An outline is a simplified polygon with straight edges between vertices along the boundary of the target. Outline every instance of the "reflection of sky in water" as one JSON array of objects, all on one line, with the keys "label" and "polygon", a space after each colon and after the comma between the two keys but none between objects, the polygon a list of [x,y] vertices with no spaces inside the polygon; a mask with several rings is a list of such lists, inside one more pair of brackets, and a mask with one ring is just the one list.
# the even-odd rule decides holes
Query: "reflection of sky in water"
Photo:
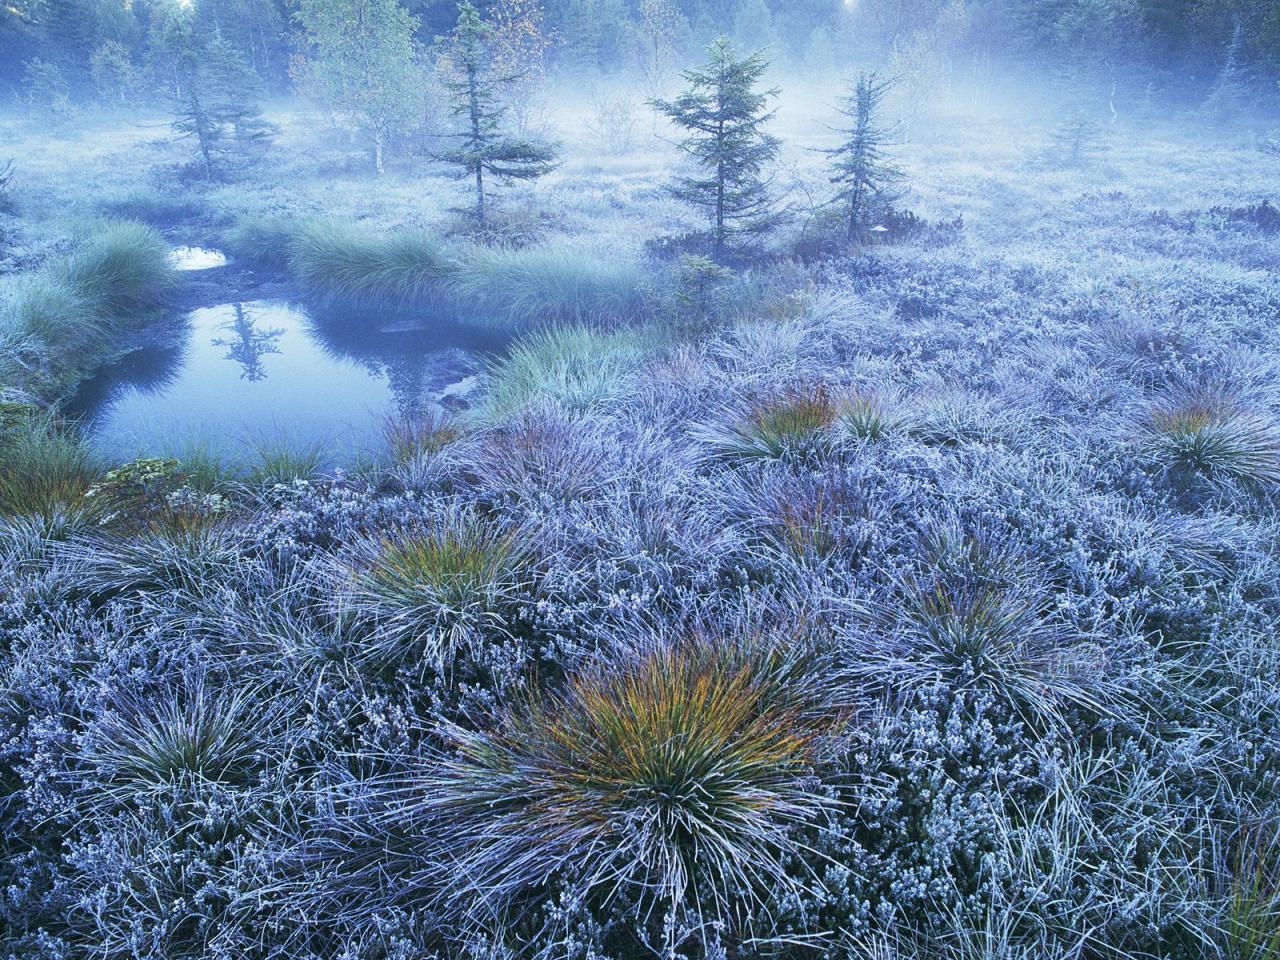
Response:
[{"label": "reflection of sky in water", "polygon": [[464,344],[457,332],[381,333],[374,317],[312,318],[298,306],[279,301],[261,301],[199,309],[187,317],[188,332],[181,346],[144,348],[99,371],[80,391],[68,412],[83,419],[96,447],[118,458],[174,451],[195,440],[229,456],[243,452],[246,442],[283,437],[296,444],[320,444],[340,455],[377,447],[381,420],[389,415],[415,416],[431,405],[439,389],[468,372],[463,351],[482,347],[477,343]]},{"label": "reflection of sky in water", "polygon": [[195,271],[209,269],[222,266],[228,262],[226,257],[221,251],[197,247],[183,246],[174,249],[168,254],[170,263],[178,271]]}]

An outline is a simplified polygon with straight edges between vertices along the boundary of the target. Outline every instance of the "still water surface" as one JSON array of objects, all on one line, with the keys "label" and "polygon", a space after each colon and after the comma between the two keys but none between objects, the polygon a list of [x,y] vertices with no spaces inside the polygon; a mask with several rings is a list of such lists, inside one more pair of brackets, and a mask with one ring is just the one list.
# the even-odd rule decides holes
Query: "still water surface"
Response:
[{"label": "still water surface", "polygon": [[212,269],[224,266],[228,263],[228,258],[220,251],[214,249],[191,246],[180,246],[171,251],[169,255],[169,260],[174,269],[180,271],[199,271]]},{"label": "still water surface", "polygon": [[194,310],[168,343],[147,346],[102,369],[83,385],[68,411],[81,418],[94,446],[114,458],[174,454],[196,442],[226,456],[240,456],[255,444],[282,440],[298,446],[320,445],[336,463],[353,454],[379,448],[382,422],[389,416],[413,417],[437,405],[441,390],[476,373],[484,352],[499,349],[502,344],[445,328],[430,331],[390,332],[381,328],[382,316],[318,316],[291,302],[266,300],[222,305]]}]

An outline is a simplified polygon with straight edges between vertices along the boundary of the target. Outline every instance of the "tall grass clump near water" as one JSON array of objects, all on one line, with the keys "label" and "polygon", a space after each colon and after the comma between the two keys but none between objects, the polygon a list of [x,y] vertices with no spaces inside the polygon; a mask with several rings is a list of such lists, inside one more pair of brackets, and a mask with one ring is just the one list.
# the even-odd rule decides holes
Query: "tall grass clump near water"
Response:
[{"label": "tall grass clump near water", "polygon": [[440,303],[468,324],[505,330],[542,322],[608,323],[632,319],[644,313],[647,300],[654,296],[640,261],[565,244],[518,248],[463,247],[451,250],[431,235],[414,230],[378,234],[365,227],[326,220],[293,221],[283,218],[244,218],[226,235],[225,244],[232,256],[264,267],[287,268],[309,295],[325,300],[395,306]]},{"label": "tall grass clump near water", "polygon": [[15,343],[25,342],[47,351],[56,348],[71,357],[84,350],[99,349],[109,335],[109,321],[83,292],[50,271],[18,279],[1,309],[0,318],[6,338]]},{"label": "tall grass clump near water", "polygon": [[100,207],[111,216],[161,227],[169,226],[199,217],[203,211],[199,198],[193,195],[182,193],[175,194],[163,189],[150,187],[138,187],[129,191],[106,198],[100,203]]},{"label": "tall grass clump near water", "polygon": [[387,417],[382,424],[382,433],[393,462],[399,465],[410,464],[417,460],[435,455],[461,438],[465,429],[448,414],[430,410],[416,417]]},{"label": "tall grass clump near water", "polygon": [[299,481],[311,480],[320,473],[325,460],[326,452],[322,443],[300,443],[290,439],[287,435],[274,435],[264,434],[251,443],[252,456],[247,470],[247,478],[251,484],[259,486],[289,485]]},{"label": "tall grass clump near water", "polygon": [[17,282],[6,300],[0,306],[0,332],[4,340],[38,356],[39,363],[30,365],[22,387],[53,400],[115,349],[118,336],[143,327],[169,300],[177,288],[178,276],[167,259],[168,245],[155,230],[134,222],[111,223],[80,243],[68,256]]},{"label": "tall grass clump near water", "polygon": [[263,268],[284,270],[289,267],[291,245],[299,228],[297,223],[288,217],[276,216],[241,217],[223,237],[223,246],[236,259]]},{"label": "tall grass clump near water", "polygon": [[536,322],[558,322],[597,323],[633,319],[643,312],[648,293],[642,264],[635,260],[558,243],[546,246],[515,249],[497,248],[478,248],[464,255],[448,284],[452,295],[469,322],[501,328],[516,327]]},{"label": "tall grass clump near water", "polygon": [[8,517],[33,515],[49,519],[64,511],[84,505],[86,493],[101,473],[101,465],[79,437],[47,415],[23,416],[10,426],[0,425],[0,516]]},{"label": "tall grass clump near water", "polygon": [[811,821],[825,806],[807,779],[836,723],[830,689],[805,654],[757,637],[707,637],[682,641],[654,640],[579,672],[562,690],[541,693],[509,708],[492,730],[454,733],[456,753],[438,759],[428,771],[390,784],[388,808],[396,818],[435,825],[415,834],[435,838],[426,855],[439,873],[446,907],[521,912],[528,898],[560,882],[572,888],[565,893],[603,907],[618,899],[635,905],[641,917],[660,921],[665,911],[689,908],[710,913],[706,920],[766,926],[770,900],[798,886],[786,863],[802,848],[792,828]]},{"label": "tall grass clump near water", "polygon": [[531,333],[517,342],[490,367],[486,409],[488,414],[496,419],[518,412],[539,401],[552,400],[571,410],[585,411],[596,405],[617,398],[646,354],[649,340],[644,333],[630,329],[608,332],[595,331],[580,324]]},{"label": "tall grass clump near water", "polygon": [[117,326],[130,326],[143,318],[138,315],[164,304],[177,286],[177,274],[168,261],[168,245],[155,230],[141,224],[124,221],[110,224],[84,241],[63,261],[52,268],[52,277],[65,284],[88,302],[95,312],[111,318]]},{"label": "tall grass clump near water", "polygon": [[423,233],[405,232],[378,235],[359,227],[327,221],[312,221],[299,226],[292,236],[289,246],[289,262],[291,271],[310,293],[323,299],[374,303],[383,305],[410,304],[434,299],[451,268],[436,240]]}]

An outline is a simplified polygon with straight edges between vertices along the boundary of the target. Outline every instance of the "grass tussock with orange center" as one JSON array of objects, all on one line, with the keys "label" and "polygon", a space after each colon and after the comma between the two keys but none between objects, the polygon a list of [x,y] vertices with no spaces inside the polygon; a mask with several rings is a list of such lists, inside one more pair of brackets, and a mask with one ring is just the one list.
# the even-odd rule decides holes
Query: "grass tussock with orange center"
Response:
[{"label": "grass tussock with orange center", "polygon": [[1150,408],[1144,426],[1145,440],[1157,461],[1172,473],[1197,474],[1215,481],[1230,481],[1267,485],[1280,483],[1280,427],[1272,417],[1248,404],[1225,385],[1208,383],[1175,386],[1157,399]]},{"label": "grass tussock with orange center", "polygon": [[339,565],[346,600],[375,626],[363,650],[367,661],[384,664],[401,663],[413,657],[428,665],[440,665],[485,630],[501,633],[505,626],[500,607],[524,576],[528,549],[520,533],[497,527],[472,511],[455,511],[420,529],[406,529],[371,538],[357,545],[354,558]]},{"label": "grass tussock with orange center", "polygon": [[707,438],[722,455],[734,459],[779,459],[785,456],[802,456],[818,454],[829,449],[833,442],[833,428],[840,414],[840,406],[823,388],[800,390],[758,403],[733,424],[713,426],[707,430]]},{"label": "grass tussock with orange center", "polygon": [[589,895],[607,902],[620,893],[660,909],[677,908],[694,892],[716,904],[723,920],[745,920],[740,908],[750,904],[756,922],[767,916],[764,899],[798,885],[783,865],[802,848],[795,828],[816,818],[826,802],[813,788],[810,775],[841,724],[830,671],[783,643],[758,639],[702,639],[656,643],[617,662],[590,667],[557,692],[543,694],[509,709],[492,731],[454,733],[456,754],[440,761],[424,782],[411,783],[407,795],[428,797],[418,808],[442,825],[439,856],[453,903],[509,908],[570,871]]}]

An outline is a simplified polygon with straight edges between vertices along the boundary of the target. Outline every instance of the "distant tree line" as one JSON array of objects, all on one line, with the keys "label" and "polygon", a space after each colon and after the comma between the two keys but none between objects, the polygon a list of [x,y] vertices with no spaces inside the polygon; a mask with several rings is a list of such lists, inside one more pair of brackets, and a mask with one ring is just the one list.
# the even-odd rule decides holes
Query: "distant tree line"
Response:
[{"label": "distant tree line", "polygon": [[[897,51],[903,58],[918,52],[921,39],[944,23],[949,40],[973,53],[1093,64],[1139,64],[1192,73],[1207,79],[1216,75],[1237,32],[1240,68],[1273,77],[1280,72],[1280,0],[858,0],[857,4],[836,0],[523,0],[522,8],[536,4],[547,36],[556,40],[550,52],[560,66],[610,70],[661,68],[664,57],[688,64],[717,36],[728,35],[746,49],[766,49],[776,62],[806,58],[818,51]],[[176,16],[190,16],[198,33],[218,35],[273,93],[291,89],[291,67],[304,47],[304,23],[293,0],[99,0],[8,0],[0,6],[0,87],[19,92],[34,60],[45,84],[64,84],[68,100],[123,99],[165,78],[164,38]],[[458,0],[398,0],[414,26],[414,41],[424,47],[449,34],[458,20]],[[486,0],[475,5],[485,20],[500,21],[513,0]]]}]

